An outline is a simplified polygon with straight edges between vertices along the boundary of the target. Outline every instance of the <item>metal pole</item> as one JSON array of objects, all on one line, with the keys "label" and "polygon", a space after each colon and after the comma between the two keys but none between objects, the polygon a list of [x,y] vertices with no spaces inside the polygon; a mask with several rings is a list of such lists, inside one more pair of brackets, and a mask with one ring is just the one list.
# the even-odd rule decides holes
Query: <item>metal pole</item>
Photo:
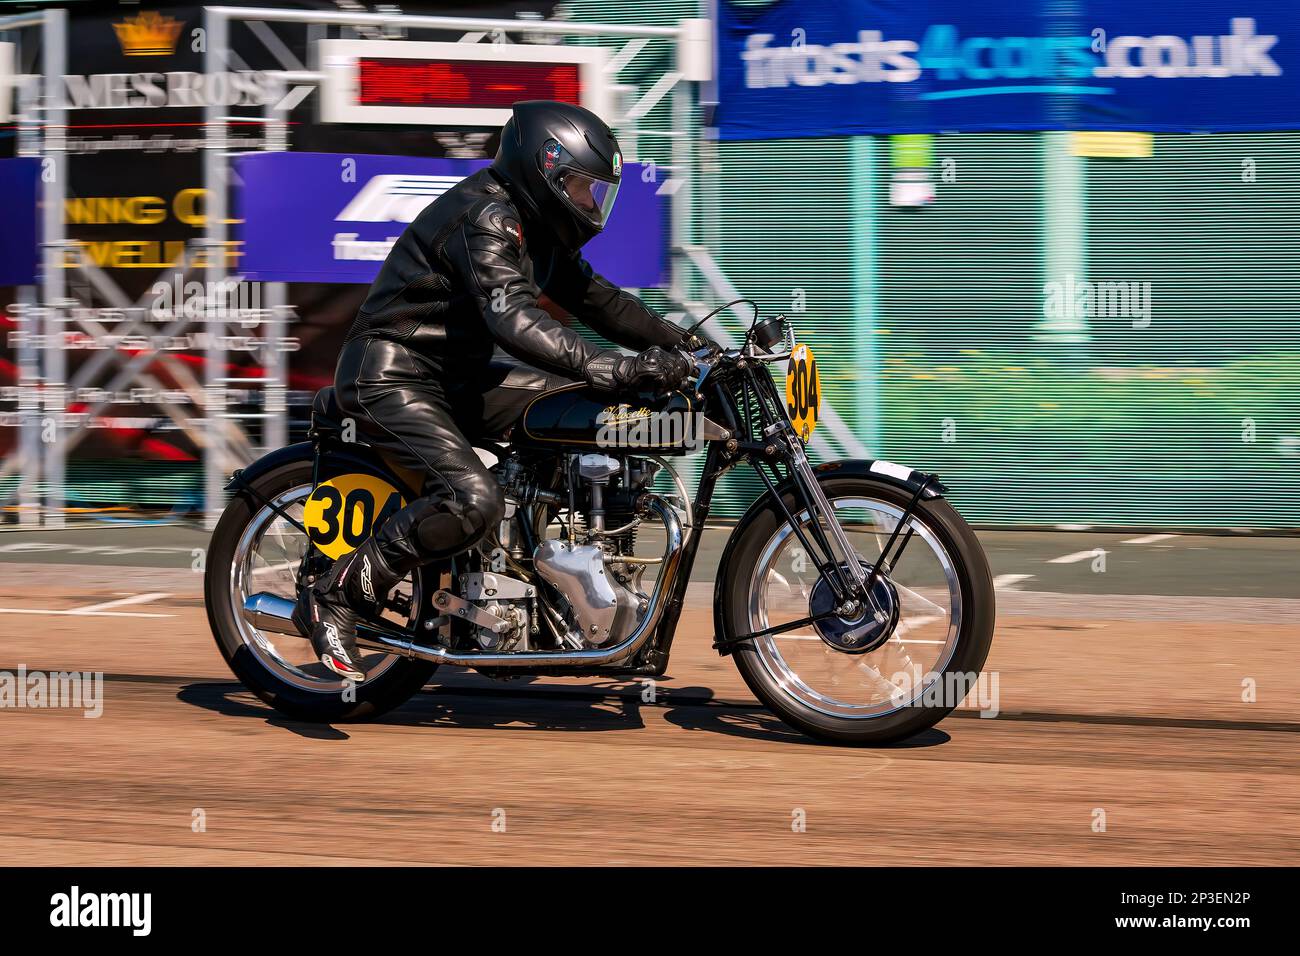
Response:
[{"label": "metal pole", "polygon": [[23,342],[17,351],[18,379],[18,406],[20,419],[19,458],[19,482],[16,492],[20,525],[31,527],[40,525],[40,502],[39,491],[41,458],[39,393],[37,385],[40,377],[39,351],[28,341],[40,331],[40,324],[31,316],[38,299],[33,286],[24,286],[19,290],[18,301],[24,309],[18,323]]},{"label": "metal pole", "polygon": [[[205,308],[204,330],[207,334],[205,373],[206,398],[205,417],[208,422],[208,440],[204,453],[204,527],[214,528],[224,503],[226,452],[225,418],[226,404],[226,352],[222,339],[225,332],[225,323],[214,321]],[[218,283],[225,275],[227,199],[226,152],[227,128],[224,116],[225,108],[219,105],[207,105],[205,109],[204,181],[206,192],[204,276],[207,282]],[[207,36],[205,71],[209,77],[223,70],[227,56],[228,22],[226,12],[218,8],[206,8],[204,16]]]},{"label": "metal pole", "polygon": [[1087,189],[1085,159],[1075,155],[1072,146],[1073,133],[1066,131],[1046,131],[1038,134],[1042,150],[1043,180],[1041,216],[1042,240],[1042,270],[1044,283],[1054,283],[1059,292],[1060,311],[1056,314],[1045,314],[1034,327],[1034,339],[1068,347],[1067,353],[1080,357],[1091,338],[1087,317],[1076,305],[1074,292],[1078,284],[1087,279]]},{"label": "metal pole", "polygon": [[681,134],[672,138],[671,153],[674,169],[672,175],[678,182],[670,197],[671,207],[671,224],[670,247],[673,252],[671,263],[671,288],[673,299],[682,302],[692,301],[690,280],[692,273],[690,263],[676,252],[693,244],[692,227],[694,176],[694,147],[688,135],[692,109],[691,91],[687,82],[679,81],[671,92],[672,122],[674,132]]},{"label": "metal pole", "polygon": [[67,397],[65,393],[66,356],[60,343],[66,294],[64,265],[65,247],[64,212],[67,186],[66,115],[61,84],[66,68],[66,11],[59,9],[45,10],[41,25],[42,69],[44,88],[42,124],[44,133],[42,189],[43,205],[43,247],[42,304],[46,307],[44,365],[45,414],[47,421],[42,422],[44,491],[47,527],[58,528],[64,527],[66,460],[64,444]]},{"label": "metal pole", "polygon": [[[670,93],[671,101],[672,130],[676,135],[671,139],[672,177],[677,180],[677,188],[670,194],[670,300],[681,303],[694,302],[694,272],[691,262],[678,251],[694,244],[693,197],[695,188],[696,150],[694,138],[689,136],[694,104],[693,85],[683,79],[677,82]],[[683,464],[690,486],[699,486],[702,456],[699,452],[689,456]],[[680,46],[675,44],[673,69],[680,70]]]},{"label": "metal pole", "polygon": [[[20,474],[16,493],[20,524],[28,527],[40,525],[39,483],[41,470],[39,394],[38,385],[41,373],[40,352],[34,341],[40,330],[40,322],[33,317],[39,303],[35,286],[25,285],[18,291],[18,301],[22,309],[19,319],[20,343],[16,351],[18,371],[17,379],[20,428],[18,459]],[[20,81],[17,91],[17,155],[21,157],[39,157],[41,143],[37,134],[37,94],[34,77]]]},{"label": "metal pole", "polygon": [[34,13],[18,14],[0,17],[0,31],[11,31],[20,29],[24,27],[41,26],[46,22],[43,13],[33,12]]},{"label": "metal pole", "polygon": [[[269,352],[264,352],[266,374],[264,378],[263,399],[264,426],[262,440],[264,450],[269,452],[284,446],[288,441],[287,400],[288,355],[281,346],[287,332],[292,311],[288,304],[287,285],[281,282],[261,283],[266,301],[262,304],[271,313],[265,331]],[[267,122],[263,143],[265,151],[286,151],[288,147],[288,130],[289,110],[280,108],[288,91],[288,84],[281,78],[274,101],[267,109]]]},{"label": "metal pole", "polygon": [[858,434],[863,435],[869,458],[882,455],[882,404],[880,398],[880,367],[878,335],[879,285],[878,241],[879,223],[879,172],[877,165],[876,136],[857,136],[850,140],[850,170],[851,209],[854,340],[859,357],[857,364],[859,378],[855,390]]},{"label": "metal pole", "polygon": [[682,32],[680,27],[635,26],[552,20],[525,20],[414,15],[398,13],[366,14],[285,9],[270,9],[212,6],[204,8],[206,16],[218,16],[224,21],[247,20],[325,24],[343,26],[401,26],[406,28],[457,31],[475,30],[580,35],[675,38]]}]

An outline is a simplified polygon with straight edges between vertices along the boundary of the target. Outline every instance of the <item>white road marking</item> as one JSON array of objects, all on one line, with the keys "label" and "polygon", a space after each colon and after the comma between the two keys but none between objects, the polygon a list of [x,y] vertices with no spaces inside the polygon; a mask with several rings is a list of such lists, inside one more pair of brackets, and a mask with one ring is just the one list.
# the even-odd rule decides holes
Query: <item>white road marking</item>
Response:
[{"label": "white road marking", "polygon": [[995,590],[1008,588],[1012,585],[1034,577],[1032,574],[1012,574],[997,575],[992,579],[992,583]]},{"label": "white road marking", "polygon": [[177,546],[139,547],[126,547],[103,545],[80,545],[57,543],[31,542],[17,542],[0,546],[0,553],[13,554],[33,554],[61,552],[76,555],[88,555],[123,556],[148,554],[161,555],[176,553],[191,553],[194,548]]},{"label": "white road marking", "polygon": [[1153,543],[1178,537],[1178,535],[1169,533],[1158,533],[1125,540],[1121,543],[1140,545]]},{"label": "white road marking", "polygon": [[168,592],[150,592],[130,596],[111,601],[70,609],[70,613],[93,613],[107,610],[111,608],[137,604],[148,603],[169,596]]},{"label": "white road marking", "polygon": [[126,597],[111,601],[67,609],[13,608],[0,608],[0,614],[20,614],[66,616],[95,616],[145,618],[163,618],[176,616],[168,613],[122,612],[109,609],[125,606],[146,603],[169,596],[168,592],[151,592]]},{"label": "white road marking", "polygon": [[267,565],[257,568],[252,571],[252,575],[255,576],[287,570],[296,570],[300,563],[299,561],[288,561],[273,565]]},{"label": "white road marking", "polygon": [[1047,563],[1056,564],[1064,564],[1075,563],[1097,557],[1098,549],[1083,551],[1076,552],[1052,559],[1048,560]]},{"label": "white road marking", "polygon": [[75,616],[99,616],[123,618],[168,618],[176,615],[162,613],[142,613],[105,611],[101,612],[78,610],[64,610],[21,608],[0,608],[0,614],[58,615]]}]

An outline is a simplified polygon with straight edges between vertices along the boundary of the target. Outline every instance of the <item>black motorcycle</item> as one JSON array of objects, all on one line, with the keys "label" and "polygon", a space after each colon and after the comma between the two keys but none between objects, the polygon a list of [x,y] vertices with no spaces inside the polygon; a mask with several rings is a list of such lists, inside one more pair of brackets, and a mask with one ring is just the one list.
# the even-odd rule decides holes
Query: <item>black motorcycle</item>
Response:
[{"label": "black motorcycle", "polygon": [[[480,443],[507,499],[505,519],[478,546],[448,562],[421,567],[393,589],[382,612],[359,628],[368,679],[357,686],[321,666],[291,620],[298,590],[367,538],[378,524],[416,495],[420,482],[359,439],[326,388],[315,398],[309,440],[274,452],[233,475],[230,502],[214,531],[206,566],[205,593],[209,622],[222,654],[243,684],[272,706],[296,718],[330,722],[376,715],[402,703],[427,683],[440,663],[464,666],[495,678],[529,675],[653,678],[664,673],[717,482],[731,468],[752,468],[767,489],[734,526],[721,555],[713,591],[714,649],[732,656],[751,691],[783,721],[814,737],[842,743],[886,743],[932,727],[962,701],[988,657],[996,609],[988,564],[973,531],[947,502],[937,477],[877,459],[810,463],[804,449],[821,405],[815,360],[779,316],[753,323],[739,349],[705,344],[692,353],[697,372],[693,388],[614,402],[577,384],[541,393],[498,442]],[[693,497],[667,459],[705,449]],[[784,397],[769,369],[788,362]],[[652,530],[662,532],[662,547],[643,553]]]}]

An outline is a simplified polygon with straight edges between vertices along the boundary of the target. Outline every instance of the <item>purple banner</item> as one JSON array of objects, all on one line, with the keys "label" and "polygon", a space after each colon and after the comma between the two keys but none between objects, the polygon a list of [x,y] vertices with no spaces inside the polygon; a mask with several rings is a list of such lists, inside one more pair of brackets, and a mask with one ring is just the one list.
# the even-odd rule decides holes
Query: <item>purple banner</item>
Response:
[{"label": "purple banner", "polygon": [[[236,205],[243,242],[240,272],[251,281],[371,283],[391,246],[420,211],[459,180],[488,165],[488,161],[316,153],[270,152],[240,156],[235,162],[238,186]],[[641,288],[661,285],[667,280],[666,210],[656,182],[642,182],[640,164],[628,163],[609,226],[582,251],[595,270],[620,287]]]},{"label": "purple banner", "polygon": [[0,159],[0,200],[7,211],[6,228],[0,231],[0,286],[34,285],[38,280],[38,255],[39,243],[38,220],[39,211],[38,190],[41,160],[34,158]]}]

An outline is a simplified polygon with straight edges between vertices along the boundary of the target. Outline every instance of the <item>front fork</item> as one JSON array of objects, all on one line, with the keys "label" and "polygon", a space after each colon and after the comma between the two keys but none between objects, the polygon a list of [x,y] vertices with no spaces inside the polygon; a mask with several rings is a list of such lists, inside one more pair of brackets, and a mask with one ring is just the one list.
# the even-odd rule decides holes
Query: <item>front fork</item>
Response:
[{"label": "front fork", "polygon": [[[836,595],[836,607],[830,611],[749,633],[716,640],[713,646],[725,655],[738,643],[757,637],[786,633],[832,617],[850,620],[859,618],[864,606],[876,622],[884,624],[889,616],[873,597],[873,589],[882,575],[886,580],[915,532],[908,526],[926,489],[937,480],[937,476],[927,474],[917,488],[869,572],[863,572],[862,563],[808,460],[803,442],[788,423],[779,423],[771,431],[770,440],[781,440],[786,444],[793,483],[803,506],[792,512],[760,463],[751,458],[751,463],[808,555],[812,557],[820,573]],[[797,515],[808,513],[808,534]],[[824,533],[823,524],[829,531],[829,537]]]},{"label": "front fork", "polygon": [[[837,589],[838,596],[851,602],[860,597],[869,597],[866,588],[867,575],[863,572],[860,561],[829,500],[826,496],[807,457],[802,440],[792,431],[786,435],[791,450],[792,470],[810,504],[810,519],[818,527],[823,519],[829,528],[833,545],[830,555],[832,567],[841,562],[847,573],[848,581],[840,580],[840,584],[845,586],[843,593]],[[837,582],[831,580],[832,587]]]}]

